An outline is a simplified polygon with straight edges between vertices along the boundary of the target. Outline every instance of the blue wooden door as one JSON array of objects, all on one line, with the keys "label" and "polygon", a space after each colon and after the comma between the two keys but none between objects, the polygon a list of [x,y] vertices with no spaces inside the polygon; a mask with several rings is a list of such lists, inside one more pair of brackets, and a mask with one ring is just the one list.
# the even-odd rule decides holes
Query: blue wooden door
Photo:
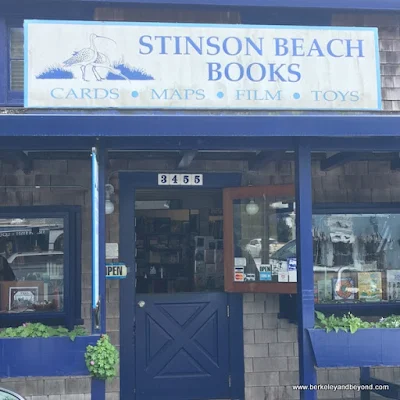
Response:
[{"label": "blue wooden door", "polygon": [[229,335],[227,309],[227,301],[228,295],[224,293],[190,293],[177,294],[145,295],[137,294],[136,323],[136,400],[191,400],[230,399],[229,376]]}]

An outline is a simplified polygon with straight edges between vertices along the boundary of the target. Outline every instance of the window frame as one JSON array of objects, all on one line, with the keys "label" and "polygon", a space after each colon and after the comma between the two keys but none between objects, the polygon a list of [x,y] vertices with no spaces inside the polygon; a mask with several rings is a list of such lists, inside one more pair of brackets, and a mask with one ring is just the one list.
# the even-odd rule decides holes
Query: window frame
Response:
[{"label": "window frame", "polygon": [[82,324],[81,313],[81,229],[81,208],[78,206],[34,206],[30,207],[0,207],[0,218],[62,218],[64,221],[64,310],[59,312],[11,313],[0,314],[0,328],[18,326],[25,322],[40,322],[47,325],[61,325],[71,329],[76,325]]}]

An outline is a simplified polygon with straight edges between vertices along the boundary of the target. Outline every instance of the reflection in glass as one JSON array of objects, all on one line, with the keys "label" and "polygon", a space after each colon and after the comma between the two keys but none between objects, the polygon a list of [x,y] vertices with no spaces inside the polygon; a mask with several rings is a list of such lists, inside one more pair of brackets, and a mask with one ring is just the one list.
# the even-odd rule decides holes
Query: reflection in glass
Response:
[{"label": "reflection in glass", "polygon": [[0,312],[3,313],[59,311],[63,311],[64,263],[64,246],[63,242],[64,224],[63,219],[43,218],[33,219],[0,219]]},{"label": "reflection in glass", "polygon": [[319,303],[346,302],[367,302],[400,301],[400,215],[394,214],[326,214],[313,216],[314,267],[315,301]]},{"label": "reflection in glass", "polygon": [[257,198],[234,200],[233,205],[234,230],[233,234],[234,244],[234,282],[293,282],[297,281],[295,257],[292,262],[286,258],[284,264],[275,258],[275,254],[284,246],[295,238],[295,215],[293,211],[293,203],[279,201],[262,197]]},{"label": "reflection in glass", "polygon": [[[136,249],[137,283],[136,287],[137,293],[162,293],[218,291],[224,291],[223,222],[222,208],[208,208],[204,207],[200,209],[191,208],[184,209],[177,201],[171,200],[160,202],[142,200],[140,203],[136,202]],[[215,199],[220,199],[221,193],[215,193]],[[169,207],[163,207],[167,202]],[[157,204],[160,208],[154,209]]]}]

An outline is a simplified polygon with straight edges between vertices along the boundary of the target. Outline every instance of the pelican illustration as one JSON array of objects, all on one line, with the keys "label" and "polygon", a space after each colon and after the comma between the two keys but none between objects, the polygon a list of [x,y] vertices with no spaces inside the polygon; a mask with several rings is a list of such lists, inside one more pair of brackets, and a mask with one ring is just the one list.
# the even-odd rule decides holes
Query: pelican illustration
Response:
[{"label": "pelican illustration", "polygon": [[90,65],[96,80],[100,81],[103,80],[99,74],[96,68],[99,67],[104,68],[115,74],[120,76],[127,80],[130,80],[125,76],[117,69],[112,66],[109,57],[105,54],[98,51],[95,43],[95,39],[100,38],[106,39],[112,41],[115,45],[116,43],[114,40],[107,37],[97,35],[93,33],[90,36],[90,47],[79,50],[81,51],[74,52],[73,56],[66,60],[63,64],[67,67],[76,66],[80,66],[82,74],[82,80],[88,81],[86,78],[86,68]]}]

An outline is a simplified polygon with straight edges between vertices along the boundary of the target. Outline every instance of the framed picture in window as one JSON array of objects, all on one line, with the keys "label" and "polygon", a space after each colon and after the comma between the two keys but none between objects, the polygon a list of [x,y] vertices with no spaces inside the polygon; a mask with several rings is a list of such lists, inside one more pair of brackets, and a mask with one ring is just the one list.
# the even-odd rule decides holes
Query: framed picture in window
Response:
[{"label": "framed picture in window", "polygon": [[12,286],[9,289],[9,297],[8,308],[11,312],[12,310],[27,309],[32,309],[34,304],[38,302],[39,298],[39,286],[22,287],[18,287]]}]

